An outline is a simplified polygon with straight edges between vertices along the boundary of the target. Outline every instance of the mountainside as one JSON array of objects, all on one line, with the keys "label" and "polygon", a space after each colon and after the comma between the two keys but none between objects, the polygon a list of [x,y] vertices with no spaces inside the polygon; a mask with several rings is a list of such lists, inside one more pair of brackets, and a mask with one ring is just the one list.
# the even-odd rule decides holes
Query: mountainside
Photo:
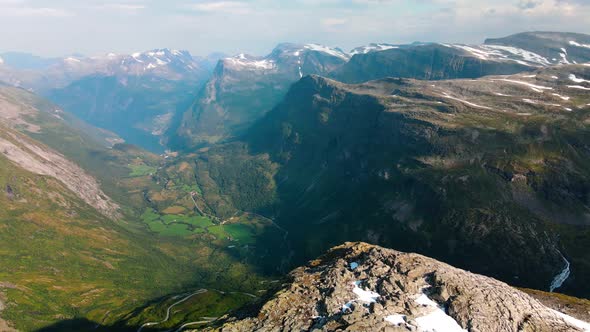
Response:
[{"label": "mountainside", "polygon": [[590,291],[585,281],[590,273],[590,258],[584,248],[589,240],[589,157],[590,67],[580,65],[549,68],[526,74],[486,77],[474,80],[423,81],[393,78],[359,85],[347,85],[315,76],[305,77],[293,86],[283,101],[254,126],[243,140],[199,151],[196,157],[182,160],[192,164],[208,210],[225,218],[242,209],[265,214],[288,231],[295,261],[308,259],[332,246],[347,240],[369,241],[402,250],[423,253],[467,269],[508,281],[516,285],[586,296]]},{"label": "mountainside", "polygon": [[430,43],[416,43],[408,45],[383,45],[380,51],[374,51],[371,47],[358,49],[348,63],[335,71],[330,76],[340,81],[351,83],[358,83],[388,77],[402,77],[431,80],[462,78],[476,78],[488,75],[511,74],[532,70],[536,68],[562,64],[572,64],[590,62],[590,36],[582,34],[558,33],[523,33],[499,39],[487,39],[483,45],[444,44]]},{"label": "mountainside", "polygon": [[590,324],[578,319],[547,307],[530,296],[503,283],[490,278],[464,271],[421,255],[405,253],[361,243],[349,243],[332,249],[326,254],[291,272],[287,282],[257,306],[253,306],[217,322],[218,326],[209,330],[230,331],[278,330],[351,331],[498,331],[590,331]]},{"label": "mountainside", "polygon": [[116,135],[93,127],[56,108],[53,104],[23,89],[3,85],[0,89],[0,236],[0,252],[3,258],[0,267],[0,331],[15,328],[22,331],[135,331],[146,322],[161,319],[161,305],[176,301],[187,290],[193,290],[194,297],[172,315],[167,323],[173,327],[185,317],[223,315],[227,310],[251,301],[266,280],[259,271],[249,267],[248,261],[269,255],[266,246],[254,247],[259,238],[266,243],[275,243],[282,233],[270,224],[254,217],[238,216],[221,226],[198,213],[191,192],[200,188],[155,176],[165,158],[120,143]]},{"label": "mountainside", "polygon": [[324,75],[344,64],[348,59],[348,55],[340,50],[313,44],[302,45],[292,44],[280,44],[266,57],[254,57],[243,54],[221,60],[211,77],[191,108],[184,116],[177,143],[178,147],[197,146],[222,141],[240,134],[273,107],[284,96],[290,85],[305,75],[313,74]]},{"label": "mountainside", "polygon": [[590,36],[585,34],[575,33],[539,32],[527,32],[517,34],[502,38],[486,39],[484,46],[491,45],[496,45],[520,48],[534,53],[546,59],[548,63],[555,64],[569,64],[590,62]]}]

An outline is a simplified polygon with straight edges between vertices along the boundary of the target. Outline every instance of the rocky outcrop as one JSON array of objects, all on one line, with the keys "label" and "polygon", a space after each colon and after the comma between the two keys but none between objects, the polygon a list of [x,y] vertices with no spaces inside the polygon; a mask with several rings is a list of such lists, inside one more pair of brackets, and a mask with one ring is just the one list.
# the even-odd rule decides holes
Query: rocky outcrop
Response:
[{"label": "rocky outcrop", "polygon": [[313,331],[459,331],[589,331],[589,324],[548,308],[532,297],[506,284],[491,278],[471,273],[418,254],[404,253],[363,243],[347,243],[331,250],[323,256],[291,272],[289,282],[285,284],[264,303],[244,310],[232,317],[227,317],[214,329],[222,331]]}]

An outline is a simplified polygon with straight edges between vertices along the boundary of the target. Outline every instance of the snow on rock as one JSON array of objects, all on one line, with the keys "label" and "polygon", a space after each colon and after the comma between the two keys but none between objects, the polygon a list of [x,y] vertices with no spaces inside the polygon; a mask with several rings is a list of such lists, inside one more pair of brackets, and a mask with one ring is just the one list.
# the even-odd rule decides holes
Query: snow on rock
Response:
[{"label": "snow on rock", "polygon": [[566,87],[574,89],[589,90],[590,90],[590,88],[588,87],[586,87],[578,85],[569,85]]},{"label": "snow on rock", "polygon": [[324,53],[347,60],[351,57],[347,54],[337,49],[327,47],[322,45],[316,44],[305,44],[304,48],[311,51],[315,51]]},{"label": "snow on rock", "polygon": [[357,281],[353,282],[354,287],[353,292],[354,293],[358,296],[357,301],[359,301],[367,303],[373,303],[377,301],[375,300],[381,296],[377,293],[372,291],[365,290],[359,287],[360,283],[360,281]]},{"label": "snow on rock", "polygon": [[578,43],[575,41],[569,41],[569,44],[573,46],[588,48],[590,48],[590,44],[582,44]]},{"label": "snow on rock", "polygon": [[586,80],[581,78],[576,77],[576,75],[572,74],[570,74],[568,78],[572,81],[576,83],[590,83],[590,80]]},{"label": "snow on rock", "polygon": [[426,295],[422,293],[416,298],[415,302],[421,305],[433,308],[431,312],[423,316],[416,318],[415,320],[418,330],[424,332],[467,332],[467,330],[462,328],[455,319],[446,314],[443,307],[440,306]]},{"label": "snow on rock", "polygon": [[253,69],[260,69],[269,70],[275,68],[276,65],[274,61],[267,59],[256,59],[248,58],[245,54],[240,54],[234,57],[227,58],[224,60],[234,65],[244,67],[249,67]]},{"label": "snow on rock", "polygon": [[486,106],[482,106],[468,101],[451,96],[447,93],[446,92],[441,96],[448,99],[449,99],[458,101],[468,105],[476,108],[487,109],[492,109]]},{"label": "snow on rock", "polygon": [[564,320],[568,323],[574,326],[575,326],[585,332],[590,332],[590,323],[583,321],[557,311],[550,309],[553,312]]},{"label": "snow on rock", "polygon": [[403,325],[401,324],[406,324],[405,320],[406,316],[404,315],[397,314],[395,315],[390,315],[385,317],[384,320],[396,326]]},{"label": "snow on rock", "polygon": [[563,96],[559,94],[555,93],[552,93],[552,95],[553,95],[560,98],[565,101],[571,100],[570,99],[570,97],[568,96]]},{"label": "snow on rock", "polygon": [[398,46],[389,44],[374,43],[368,44],[370,45],[355,48],[355,49],[351,50],[350,55],[363,54],[367,54],[372,52],[376,52],[383,51],[391,49],[399,48]]},{"label": "snow on rock", "polygon": [[538,92],[543,92],[543,90],[553,90],[553,88],[552,87],[548,87],[537,85],[527,82],[509,79],[498,79],[498,81],[503,81],[517,84],[524,85],[530,87],[533,91]]}]

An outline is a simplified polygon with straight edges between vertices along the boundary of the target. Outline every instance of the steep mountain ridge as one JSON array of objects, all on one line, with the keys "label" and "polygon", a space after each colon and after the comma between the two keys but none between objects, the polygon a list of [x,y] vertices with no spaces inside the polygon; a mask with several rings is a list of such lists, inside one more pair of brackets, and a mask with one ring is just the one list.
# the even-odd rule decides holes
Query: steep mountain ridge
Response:
[{"label": "steep mountain ridge", "polygon": [[530,296],[503,283],[490,278],[464,271],[420,255],[400,252],[362,243],[348,243],[332,249],[326,254],[291,272],[286,283],[256,306],[252,306],[220,320],[215,327],[208,330],[229,331],[279,330],[350,331],[498,331],[590,331],[590,324],[547,307]]},{"label": "steep mountain ridge", "polygon": [[414,251],[521,286],[548,290],[552,282],[567,266],[570,272],[558,289],[584,297],[590,290],[583,281],[588,274],[588,254],[582,249],[588,240],[588,164],[588,116],[590,100],[587,92],[590,66],[577,65],[548,68],[531,73],[508,76],[493,76],[472,80],[427,81],[391,78],[358,85],[348,85],[316,76],[305,77],[293,86],[282,102],[259,122],[239,141],[202,150],[185,162],[194,163],[196,181],[202,189],[206,209],[224,219],[241,210],[256,211],[270,217],[288,231],[295,261],[306,260],[331,246],[349,240],[368,241],[406,251]]}]

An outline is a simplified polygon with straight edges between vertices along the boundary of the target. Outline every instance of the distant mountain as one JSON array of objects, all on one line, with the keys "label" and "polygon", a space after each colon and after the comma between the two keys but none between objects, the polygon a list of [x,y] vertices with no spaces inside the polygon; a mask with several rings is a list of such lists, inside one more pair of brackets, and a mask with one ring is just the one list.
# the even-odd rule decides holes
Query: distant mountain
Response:
[{"label": "distant mountain", "polygon": [[[74,55],[58,59],[47,60],[45,66],[14,66],[14,63],[30,61],[30,56],[15,54],[4,65],[0,65],[0,80],[12,85],[30,89],[50,99],[61,106],[65,110],[96,126],[115,132],[127,141],[155,152],[163,152],[170,132],[174,133],[180,122],[182,114],[190,105],[202,85],[211,73],[211,63],[217,60],[219,55],[201,58],[192,56],[189,52],[169,49],[158,49],[129,55],[112,53],[101,56],[87,57]],[[33,57],[41,62],[41,58]]]},{"label": "distant mountain", "polygon": [[468,272],[420,255],[399,252],[363,243],[347,243],[332,249],[322,256],[291,272],[285,282],[255,305],[248,306],[223,318],[205,331],[434,331],[459,332],[469,331],[496,332],[539,331],[590,331],[590,323],[586,322],[589,314],[580,310],[572,316],[565,313],[571,310],[571,304],[583,300],[564,297],[552,308],[525,293],[497,280]]},{"label": "distant mountain", "polygon": [[60,61],[58,58],[45,58],[34,55],[28,53],[16,52],[7,52],[5,53],[0,53],[0,65],[4,65],[15,69],[24,70],[35,70],[44,69]]},{"label": "distant mountain", "polygon": [[242,54],[220,60],[213,74],[185,116],[179,131],[178,146],[195,146],[222,141],[240,134],[268,111],[284,96],[290,85],[305,75],[314,74],[325,75],[346,63],[349,58],[348,54],[339,49],[313,44],[302,45],[285,43],[278,45],[268,56],[258,57]]},{"label": "distant mountain", "polygon": [[[590,276],[589,257],[581,245],[590,239],[585,227],[589,225],[590,137],[587,126],[590,114],[590,66],[576,65],[552,67],[513,76],[488,76],[480,79],[432,81],[390,78],[358,85],[348,85],[316,76],[307,76],[292,86],[284,99],[251,128],[248,134],[235,142],[204,149],[191,158],[208,207],[213,213],[227,217],[240,210],[253,211],[267,215],[288,230],[295,258],[307,259],[333,245],[349,240],[361,240],[429,255],[464,268],[508,281],[517,285],[549,290],[557,288],[571,294],[588,296],[590,289],[584,281]],[[567,266],[567,277],[554,282]]]},{"label": "distant mountain", "polygon": [[432,80],[462,78],[476,78],[488,75],[513,74],[551,65],[584,63],[590,61],[590,36],[581,34],[559,33],[523,33],[503,38],[486,40],[484,45],[445,44],[431,43],[416,43],[405,45],[393,45],[383,44],[353,49],[354,55],[348,63],[329,75],[342,82],[357,83],[387,77],[402,77]]},{"label": "distant mountain", "polygon": [[505,46],[507,50],[511,50],[511,47],[522,49],[538,55],[537,58],[541,60],[545,65],[550,64],[573,64],[590,62],[590,35],[575,33],[541,32],[527,32],[517,34],[502,38],[494,38],[486,39],[484,47],[495,47],[502,50],[499,46]]}]

